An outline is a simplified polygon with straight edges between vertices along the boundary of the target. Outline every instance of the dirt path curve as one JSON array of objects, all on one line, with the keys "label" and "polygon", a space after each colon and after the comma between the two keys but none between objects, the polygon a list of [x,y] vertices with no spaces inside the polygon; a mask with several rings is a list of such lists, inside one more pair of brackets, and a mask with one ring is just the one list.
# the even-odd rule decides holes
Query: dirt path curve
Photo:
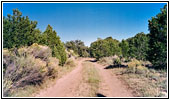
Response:
[{"label": "dirt path curve", "polygon": [[99,72],[101,79],[100,87],[98,93],[103,95],[107,97],[133,97],[133,96],[130,90],[127,89],[116,76],[116,75],[111,74],[110,70],[106,69],[103,69],[107,66],[103,66],[99,64],[98,64],[95,62],[93,63],[98,70],[99,68]]},{"label": "dirt path curve", "polygon": [[76,88],[76,86],[77,88],[82,77],[82,62],[86,60],[84,57],[82,60],[81,58],[78,62],[77,60],[77,67],[71,72],[67,74],[61,78],[56,81],[55,85],[48,88],[44,90],[40,91],[40,93],[35,97],[74,97],[74,92]]}]

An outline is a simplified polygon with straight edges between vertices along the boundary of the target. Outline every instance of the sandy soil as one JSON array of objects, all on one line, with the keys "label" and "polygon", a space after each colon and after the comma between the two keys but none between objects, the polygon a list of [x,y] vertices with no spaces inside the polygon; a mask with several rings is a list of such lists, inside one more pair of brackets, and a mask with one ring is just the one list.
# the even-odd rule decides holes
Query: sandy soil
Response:
[{"label": "sandy soil", "polygon": [[79,82],[80,81],[82,77],[81,70],[82,72],[82,67],[81,63],[85,60],[87,59],[82,59],[79,61],[77,61],[77,65],[78,64],[76,68],[71,72],[67,74],[61,78],[56,81],[55,85],[50,87],[50,88],[45,89],[41,91],[40,92],[36,97],[71,97],[73,96],[73,92],[71,91],[74,91],[77,86],[78,88]]},{"label": "sandy soil", "polygon": [[99,69],[99,72],[102,80],[101,81],[99,90],[99,94],[100,94],[107,97],[133,97],[133,96],[130,90],[127,89],[125,85],[124,87],[124,83],[123,85],[119,79],[118,79],[116,75],[111,74],[110,70],[106,69],[103,69],[107,66],[103,66],[99,64],[95,63],[94,64],[97,69]]},{"label": "sandy soil", "polygon": [[[78,96],[74,94],[77,92],[77,88],[82,86],[80,86],[80,85],[82,78],[82,62],[85,61],[90,60],[94,60],[92,59],[88,58],[84,58],[77,61],[77,66],[74,70],[62,77],[56,81],[55,85],[48,88],[40,91],[40,93],[35,96],[38,97],[76,97]],[[103,69],[106,67],[101,65],[100,65],[95,62],[93,62],[93,63],[98,70],[99,68],[99,72],[101,79],[100,85],[97,96],[100,97],[104,96],[109,97],[131,97],[133,96],[131,92],[121,82],[116,76],[111,74],[111,72],[107,69]]]}]

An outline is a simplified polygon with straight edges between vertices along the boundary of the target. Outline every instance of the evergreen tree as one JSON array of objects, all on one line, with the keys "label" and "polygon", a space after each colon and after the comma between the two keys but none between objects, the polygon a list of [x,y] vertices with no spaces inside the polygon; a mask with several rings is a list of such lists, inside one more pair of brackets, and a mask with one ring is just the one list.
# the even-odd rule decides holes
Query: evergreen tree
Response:
[{"label": "evergreen tree", "polygon": [[32,45],[34,43],[39,41],[40,31],[37,29],[35,29],[37,24],[37,22],[35,21],[30,21],[28,17],[29,16],[23,17],[22,18],[22,13],[17,9],[13,9],[13,13],[12,17],[9,13],[7,17],[3,17],[3,47],[5,48],[9,48],[18,47],[16,48],[23,46]]},{"label": "evergreen tree", "polygon": [[120,44],[121,49],[123,57],[127,57],[128,56],[129,46],[128,42],[124,40],[122,40],[122,42]]},{"label": "evergreen tree", "polygon": [[129,49],[128,54],[130,57],[135,58],[139,60],[146,60],[147,56],[147,51],[148,53],[149,46],[148,41],[149,43],[149,39],[148,35],[147,35],[142,32],[140,33],[139,33],[133,37],[128,39],[127,40],[129,45]]},{"label": "evergreen tree", "polygon": [[67,58],[64,45],[61,41],[59,35],[58,37],[56,31],[53,31],[53,29],[49,24],[46,29],[43,33],[41,37],[40,44],[44,44],[48,46],[52,49],[52,56],[58,58],[60,62],[60,65],[62,65],[66,62]]},{"label": "evergreen tree", "polygon": [[115,39],[112,38],[112,37],[108,37],[105,39],[99,39],[96,41],[92,43],[91,42],[90,49],[90,53],[91,57],[95,57],[97,60],[102,57],[112,56],[117,55],[121,55],[121,48],[119,46],[119,41]]},{"label": "evergreen tree", "polygon": [[165,5],[163,9],[162,8],[160,13],[155,16],[157,17],[152,17],[151,21],[150,19],[149,21],[149,25],[150,35],[149,33],[150,38],[149,45],[150,49],[148,53],[149,54],[148,58],[156,68],[165,68],[166,70],[167,66],[167,5]]}]

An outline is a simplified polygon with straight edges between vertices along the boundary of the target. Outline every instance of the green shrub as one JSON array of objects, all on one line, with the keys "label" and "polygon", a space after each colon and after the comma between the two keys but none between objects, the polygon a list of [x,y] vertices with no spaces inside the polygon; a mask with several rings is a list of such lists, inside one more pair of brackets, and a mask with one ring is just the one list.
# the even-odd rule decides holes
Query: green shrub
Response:
[{"label": "green shrub", "polygon": [[98,60],[103,57],[105,57],[117,55],[121,55],[121,47],[120,49],[119,44],[120,42],[117,40],[112,38],[112,37],[108,37],[104,39],[99,39],[96,41],[92,43],[91,44],[89,49],[91,57],[93,57],[97,59]]},{"label": "green shrub", "polygon": [[81,57],[88,57],[89,55],[88,51],[88,47],[84,45],[84,42],[80,40],[73,40],[75,41],[71,40],[73,41],[67,41],[65,44],[65,48],[66,46],[67,50],[73,50],[75,54]]}]

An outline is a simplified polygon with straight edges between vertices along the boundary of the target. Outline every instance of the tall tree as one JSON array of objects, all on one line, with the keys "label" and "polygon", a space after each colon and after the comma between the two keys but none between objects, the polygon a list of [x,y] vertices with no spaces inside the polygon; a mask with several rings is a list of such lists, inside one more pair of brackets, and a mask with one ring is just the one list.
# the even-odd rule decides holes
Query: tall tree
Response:
[{"label": "tall tree", "polygon": [[128,42],[126,40],[122,40],[120,44],[121,49],[123,57],[127,57],[128,56],[129,46]]},{"label": "tall tree", "polygon": [[167,6],[166,4],[162,10],[161,8],[161,12],[156,15],[156,17],[152,17],[151,21],[150,19],[149,21],[149,25],[150,35],[149,33],[150,38],[149,45],[150,47],[149,54],[148,58],[156,68],[165,68],[166,70],[167,66]]},{"label": "tall tree", "polygon": [[41,37],[40,44],[44,44],[48,46],[52,49],[52,56],[58,58],[60,62],[61,65],[63,65],[66,61],[67,58],[64,45],[61,41],[59,35],[58,37],[56,31],[53,31],[53,29],[49,24],[46,29],[43,33]]},{"label": "tall tree", "polygon": [[8,14],[7,17],[3,17],[3,47],[6,48],[19,47],[33,44],[34,43],[39,41],[40,31],[37,29],[35,29],[37,24],[37,22],[35,21],[30,21],[27,15],[26,17],[23,16],[22,18],[22,13],[17,9],[13,9],[13,15]]},{"label": "tall tree", "polygon": [[133,37],[128,39],[127,40],[129,45],[129,49],[128,53],[130,57],[133,57],[139,60],[146,60],[147,56],[147,53],[149,48],[149,44],[148,43],[149,39],[148,35],[147,35],[142,32],[140,33],[139,33]]}]

